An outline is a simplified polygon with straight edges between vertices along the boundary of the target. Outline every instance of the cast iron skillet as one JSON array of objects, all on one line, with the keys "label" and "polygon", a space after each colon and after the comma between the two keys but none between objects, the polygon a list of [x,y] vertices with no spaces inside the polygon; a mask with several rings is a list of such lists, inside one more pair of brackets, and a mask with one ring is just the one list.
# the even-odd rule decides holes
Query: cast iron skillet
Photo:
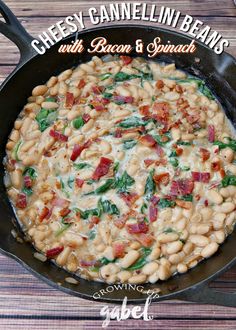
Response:
[{"label": "cast iron skillet", "polygon": [[[70,43],[76,36],[70,36],[47,51],[45,55],[40,56],[33,53],[30,43],[32,39],[6,5],[0,0],[0,11],[7,23],[0,22],[0,31],[17,45],[21,54],[20,62],[14,71],[6,80],[1,87],[0,92],[0,194],[1,201],[0,210],[1,219],[0,224],[0,249],[3,254],[13,258],[38,277],[54,287],[70,294],[83,298],[92,299],[94,293],[107,288],[107,284],[92,282],[81,279],[78,285],[71,285],[63,280],[69,275],[65,270],[59,268],[50,262],[42,263],[33,257],[34,250],[30,243],[18,244],[10,233],[17,224],[12,208],[8,200],[3,182],[4,170],[2,163],[5,152],[6,141],[15,120],[24,105],[34,86],[44,83],[52,76],[79,63],[88,61],[92,56],[86,53],[80,55],[72,54],[62,55],[58,53],[58,46],[62,43]],[[209,289],[208,284],[211,280],[228,269],[236,263],[235,245],[236,237],[236,231],[234,231],[215,255],[208,260],[202,262],[195,268],[183,275],[174,277],[163,283],[151,284],[144,284],[145,290],[152,289],[159,287],[162,295],[154,301],[170,299],[178,299],[206,303],[210,303],[228,306],[236,306],[236,294],[227,294]],[[205,79],[222,104],[229,119],[235,126],[236,118],[236,60],[227,54],[217,55],[210,49],[198,43],[197,52],[193,55],[176,55],[160,56],[159,60],[170,62],[175,61],[178,67]],[[136,38],[141,38],[146,44],[152,41],[156,36],[160,36],[165,45],[169,39],[172,44],[183,44],[192,42],[190,38],[164,29],[143,26],[125,25],[118,26],[98,28],[79,33],[79,38],[84,39],[86,49],[89,45],[91,40],[98,36],[104,36],[112,43],[128,43],[135,44]],[[129,289],[123,289],[101,295],[99,301],[106,301],[116,303],[121,303],[126,295],[129,303],[143,303],[147,296],[135,290]],[[201,62],[195,61],[195,57],[199,58]]]}]

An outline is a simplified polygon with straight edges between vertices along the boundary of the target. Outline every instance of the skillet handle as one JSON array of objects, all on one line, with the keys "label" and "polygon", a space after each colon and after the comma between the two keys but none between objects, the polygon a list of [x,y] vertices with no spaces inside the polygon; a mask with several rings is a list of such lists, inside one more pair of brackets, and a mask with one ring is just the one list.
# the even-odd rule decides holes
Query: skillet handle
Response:
[{"label": "skillet handle", "polygon": [[29,34],[27,32],[16,17],[12,12],[5,4],[2,0],[0,0],[0,12],[5,20],[5,22],[0,21],[0,33],[1,33],[13,42],[17,46],[20,51],[20,56],[21,54],[20,60],[18,66],[22,65],[29,59],[33,56],[34,52],[33,48],[31,47],[31,43],[34,38]]},{"label": "skillet handle", "polygon": [[211,304],[230,307],[236,307],[236,293],[226,293],[218,291],[217,290],[216,292],[214,288],[209,288],[208,285],[204,284],[191,289],[178,295],[177,299],[200,303]]}]

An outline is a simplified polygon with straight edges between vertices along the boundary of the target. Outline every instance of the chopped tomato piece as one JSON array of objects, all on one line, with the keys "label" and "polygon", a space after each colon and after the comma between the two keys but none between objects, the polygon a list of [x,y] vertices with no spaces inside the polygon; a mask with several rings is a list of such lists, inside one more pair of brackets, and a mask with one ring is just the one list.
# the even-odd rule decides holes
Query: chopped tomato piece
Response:
[{"label": "chopped tomato piece", "polygon": [[123,62],[124,65],[126,65],[130,64],[133,60],[130,56],[121,55],[120,57]]},{"label": "chopped tomato piece", "polygon": [[82,78],[79,82],[78,87],[77,85],[78,89],[82,89],[86,84],[85,80],[83,79]]},{"label": "chopped tomato piece", "polygon": [[180,179],[178,180],[173,180],[172,183],[170,191],[171,191],[171,195],[175,196],[180,195],[182,195],[191,194],[194,188],[194,183],[192,179]]},{"label": "chopped tomato piece", "polygon": [[138,222],[133,224],[128,224],[127,223],[126,228],[128,232],[128,233],[132,234],[147,233],[149,229],[149,226],[143,221]]},{"label": "chopped tomato piece", "polygon": [[150,106],[148,105],[142,105],[144,106],[140,106],[139,109],[140,114],[144,116],[149,116],[150,114]]},{"label": "chopped tomato piece", "polygon": [[203,148],[200,148],[201,157],[203,162],[204,162],[210,158],[210,153],[207,149]]},{"label": "chopped tomato piece", "polygon": [[101,94],[102,92],[103,94],[104,88],[103,86],[93,86],[92,89],[93,93],[97,95]]},{"label": "chopped tomato piece", "polygon": [[214,125],[209,125],[208,128],[208,138],[209,142],[213,143],[215,140],[215,129]]},{"label": "chopped tomato piece", "polygon": [[163,148],[158,144],[157,143],[154,147],[156,152],[159,157],[163,157],[165,154]]},{"label": "chopped tomato piece", "polygon": [[59,141],[66,142],[68,141],[68,137],[61,133],[55,130],[51,129],[49,133],[49,135],[55,139],[55,140]]},{"label": "chopped tomato piece", "polygon": [[129,207],[133,205],[135,201],[139,198],[139,195],[136,193],[120,193],[120,196],[125,202]]},{"label": "chopped tomato piece", "polygon": [[224,178],[226,174],[224,169],[221,168],[220,171],[220,175],[223,179]]},{"label": "chopped tomato piece", "polygon": [[92,142],[93,141],[90,140],[86,141],[83,145],[75,144],[73,149],[72,154],[70,158],[73,162],[74,161],[79,157],[81,153],[84,149],[89,148],[92,143]]},{"label": "chopped tomato piece", "polygon": [[150,222],[153,222],[157,220],[158,210],[152,203],[149,207],[149,218]]},{"label": "chopped tomato piece", "polygon": [[136,238],[142,245],[142,246],[146,247],[150,247],[152,245],[154,240],[152,236],[142,233],[138,235],[137,234]]},{"label": "chopped tomato piece", "polygon": [[199,182],[208,183],[210,179],[210,173],[208,172],[192,172],[192,177],[193,181]]},{"label": "chopped tomato piece", "polygon": [[219,171],[221,169],[221,165],[220,161],[214,161],[216,162],[212,162],[211,165],[211,169],[214,171]]},{"label": "chopped tomato piece", "polygon": [[94,227],[94,226],[100,222],[100,218],[97,216],[92,216],[90,221],[89,226],[90,229]]},{"label": "chopped tomato piece", "polygon": [[50,249],[46,251],[46,257],[49,258],[53,258],[59,254],[64,250],[64,248],[62,245],[61,247],[57,247]]},{"label": "chopped tomato piece", "polygon": [[26,208],[27,204],[27,202],[26,195],[22,193],[19,193],[17,197],[16,203],[16,207],[22,209]]},{"label": "chopped tomato piece", "polygon": [[74,103],[75,99],[73,93],[67,92],[66,94],[65,107],[71,109]]},{"label": "chopped tomato piece", "polygon": [[151,135],[147,134],[148,135],[145,135],[139,138],[139,142],[144,145],[148,147],[152,147],[156,145],[157,142],[156,141]]},{"label": "chopped tomato piece", "polygon": [[93,181],[94,180],[98,180],[103,176],[107,174],[112,163],[113,163],[111,159],[105,157],[101,157],[100,161],[92,176]]},{"label": "chopped tomato piece", "polygon": [[125,254],[125,250],[126,246],[124,243],[120,242],[114,242],[113,245],[113,249],[114,257],[117,258],[123,258]]},{"label": "chopped tomato piece", "polygon": [[42,221],[45,219],[48,219],[50,216],[52,212],[53,211],[48,210],[50,209],[46,207],[44,207],[41,212],[39,216],[39,220]]},{"label": "chopped tomato piece", "polygon": [[65,217],[66,216],[71,212],[69,208],[64,208],[59,212],[60,214],[60,216]]},{"label": "chopped tomato piece", "polygon": [[166,186],[170,183],[169,182],[170,177],[169,173],[163,173],[159,174],[155,174],[153,177],[153,181],[154,180],[156,184],[162,184]]},{"label": "chopped tomato piece", "polygon": [[82,118],[85,123],[87,123],[91,118],[92,117],[88,114],[83,114]]},{"label": "chopped tomato piece", "polygon": [[83,186],[84,182],[85,181],[79,178],[77,178],[76,177],[75,182],[78,188],[81,188]]}]

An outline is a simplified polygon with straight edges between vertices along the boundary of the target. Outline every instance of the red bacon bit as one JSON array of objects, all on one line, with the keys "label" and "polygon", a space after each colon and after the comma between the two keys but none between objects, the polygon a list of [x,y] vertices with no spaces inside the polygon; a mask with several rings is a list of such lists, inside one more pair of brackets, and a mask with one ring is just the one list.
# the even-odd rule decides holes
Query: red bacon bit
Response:
[{"label": "red bacon bit", "polygon": [[152,203],[149,207],[149,218],[150,222],[155,222],[157,220],[158,210]]},{"label": "red bacon bit", "polygon": [[176,200],[176,205],[180,206],[182,208],[187,209],[191,209],[192,205],[192,202],[181,200]]},{"label": "red bacon bit", "polygon": [[153,205],[157,205],[160,199],[158,196],[154,195],[153,195],[150,200],[150,201]]},{"label": "red bacon bit", "polygon": [[114,257],[117,258],[123,258],[125,254],[125,250],[126,246],[124,243],[118,242],[114,242],[113,245],[113,249]]},{"label": "red bacon bit", "polygon": [[215,129],[214,125],[209,125],[208,128],[208,141],[212,143],[215,141]]},{"label": "red bacon bit", "polygon": [[16,206],[18,208],[22,209],[26,208],[27,204],[26,195],[22,193],[19,193],[17,197]]},{"label": "red bacon bit", "polygon": [[159,157],[163,157],[164,155],[165,154],[163,148],[159,145],[157,144],[153,147],[155,147],[155,150],[157,154]]},{"label": "red bacon bit", "polygon": [[92,117],[88,114],[83,114],[82,118],[85,123],[87,123],[91,118]]},{"label": "red bacon bit", "polygon": [[119,102],[128,104],[132,104],[134,100],[135,99],[131,96],[126,96],[116,95],[116,97],[115,95],[113,99],[114,101],[115,102]]},{"label": "red bacon bit", "polygon": [[156,160],[149,159],[145,159],[144,162],[145,166],[148,167],[156,162],[154,161]]},{"label": "red bacon bit", "polygon": [[120,193],[120,196],[125,202],[129,207],[131,207],[139,197],[140,196],[136,193]]},{"label": "red bacon bit", "polygon": [[183,93],[183,89],[181,85],[177,84],[176,84],[175,88],[176,92],[177,92],[181,94]]},{"label": "red bacon bit", "polygon": [[83,267],[90,267],[95,265],[97,261],[95,260],[80,260],[80,266]]},{"label": "red bacon bit", "polygon": [[203,148],[200,148],[201,157],[203,162],[204,162],[210,158],[210,153],[207,149]]},{"label": "red bacon bit", "polygon": [[169,183],[170,177],[169,173],[162,173],[160,174],[155,174],[153,177],[153,179],[157,185],[162,184],[165,186],[167,186]]},{"label": "red bacon bit", "polygon": [[62,245],[61,247],[57,247],[50,249],[46,251],[46,257],[49,258],[53,258],[59,254],[64,250],[64,248]]},{"label": "red bacon bit", "polygon": [[75,182],[78,188],[81,188],[83,186],[84,182],[85,181],[79,178],[77,178],[76,177]]},{"label": "red bacon bit", "polygon": [[97,95],[101,94],[102,92],[103,94],[104,88],[103,86],[93,86],[92,89],[93,93]]},{"label": "red bacon bit", "polygon": [[137,235],[136,238],[142,245],[142,246],[146,247],[150,247],[152,244],[154,240],[152,236],[146,234],[140,233],[142,234]]},{"label": "red bacon bit", "polygon": [[209,204],[208,200],[207,199],[206,201],[205,199],[204,204],[207,208]]},{"label": "red bacon bit", "polygon": [[121,55],[120,58],[123,62],[124,65],[126,65],[130,64],[133,60],[130,56],[127,56]]},{"label": "red bacon bit", "polygon": [[220,161],[214,161],[216,162],[212,162],[211,165],[211,169],[214,171],[219,171],[221,169],[221,165]]},{"label": "red bacon bit", "polygon": [[126,215],[122,215],[124,216],[118,218],[114,220],[114,224],[117,228],[122,229],[125,225],[126,221],[128,220],[129,216],[127,213]]},{"label": "red bacon bit", "polygon": [[49,133],[49,135],[55,139],[55,140],[59,141],[66,142],[68,141],[68,137],[61,133],[55,130],[53,130],[51,129]]},{"label": "red bacon bit", "polygon": [[156,145],[156,141],[155,140],[151,135],[147,134],[148,135],[145,135],[141,137],[140,136],[139,142],[144,145],[148,147],[152,147]]},{"label": "red bacon bit", "polygon": [[139,109],[140,114],[144,116],[149,116],[150,114],[150,106],[148,105],[142,105],[144,106],[140,106]]},{"label": "red bacon bit", "polygon": [[44,219],[48,219],[50,216],[52,212],[50,212],[50,210],[46,207],[44,207],[41,212],[39,216],[39,219],[41,223]]},{"label": "red bacon bit", "polygon": [[132,224],[128,224],[127,223],[126,228],[128,232],[128,233],[133,234],[147,233],[149,229],[149,226],[143,221],[141,222],[140,222]]},{"label": "red bacon bit", "polygon": [[92,143],[92,142],[93,141],[89,140],[87,141],[82,145],[76,144],[75,143],[70,159],[73,161],[75,161],[80,155],[83,150],[90,147]]},{"label": "red bacon bit", "polygon": [[221,178],[224,178],[226,174],[224,169],[221,168],[220,170],[220,174]]},{"label": "red bacon bit", "polygon": [[64,208],[59,212],[60,216],[65,217],[66,216],[71,212],[69,208]]},{"label": "red bacon bit", "polygon": [[79,82],[78,87],[77,85],[78,89],[82,89],[86,84],[85,80],[83,79],[82,78]]},{"label": "red bacon bit", "polygon": [[153,111],[155,115],[155,119],[160,122],[164,124],[168,122],[169,116],[169,104],[166,102],[155,102],[153,105]]},{"label": "red bacon bit", "polygon": [[174,150],[176,151],[176,155],[178,156],[182,155],[183,151],[183,149],[178,147]]},{"label": "red bacon bit", "polygon": [[103,176],[107,174],[112,163],[112,160],[108,158],[104,157],[101,157],[100,161],[92,176],[93,181],[94,180],[98,180]]},{"label": "red bacon bit", "polygon": [[71,109],[74,103],[75,99],[73,93],[67,92],[66,94],[65,107],[69,109]]},{"label": "red bacon bit", "polygon": [[122,136],[122,130],[118,128],[114,133],[114,137],[117,138],[121,138]]},{"label": "red bacon bit", "polygon": [[170,188],[171,194],[172,195],[174,196],[181,195],[191,194],[194,188],[194,183],[192,179],[178,179],[180,180],[176,180],[172,181],[171,190]]},{"label": "red bacon bit", "polygon": [[24,176],[24,186],[27,188],[31,188],[33,184],[33,182],[30,176]]},{"label": "red bacon bit", "polygon": [[90,103],[96,111],[103,111],[107,109],[105,107],[101,100],[98,100],[96,99],[94,100]]},{"label": "red bacon bit", "polygon": [[53,208],[54,206],[58,207],[62,207],[63,208],[68,207],[69,203],[67,200],[62,198],[57,197],[52,200],[52,204]]},{"label": "red bacon bit", "polygon": [[164,86],[164,82],[162,80],[158,80],[156,83],[156,88],[158,89],[162,89]]},{"label": "red bacon bit", "polygon": [[207,183],[209,183],[210,177],[210,173],[206,172],[192,172],[192,177],[193,181]]},{"label": "red bacon bit", "polygon": [[221,181],[214,181],[216,182],[212,182],[208,187],[209,191],[211,189],[213,189],[217,187],[221,184]]},{"label": "red bacon bit", "polygon": [[90,221],[89,226],[90,229],[94,227],[94,226],[100,222],[100,218],[96,216],[92,216]]}]

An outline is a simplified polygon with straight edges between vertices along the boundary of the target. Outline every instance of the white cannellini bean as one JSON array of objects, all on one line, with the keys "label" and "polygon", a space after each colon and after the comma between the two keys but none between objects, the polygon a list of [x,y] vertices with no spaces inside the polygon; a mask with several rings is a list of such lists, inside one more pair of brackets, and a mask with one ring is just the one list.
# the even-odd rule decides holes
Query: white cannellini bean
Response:
[{"label": "white cannellini bean", "polygon": [[223,202],[223,197],[216,191],[212,189],[207,193],[207,198],[212,202],[219,205],[220,204]]},{"label": "white cannellini bean", "polygon": [[133,264],[139,257],[140,256],[139,252],[135,250],[132,250],[130,251],[125,255],[121,261],[121,263],[120,263],[122,268],[127,268]]},{"label": "white cannellini bean", "polygon": [[189,240],[194,244],[200,247],[206,246],[209,242],[209,239],[206,237],[202,235],[197,235],[198,234],[194,235],[190,235],[189,237]]},{"label": "white cannellini bean", "polygon": [[216,242],[213,242],[211,243],[204,248],[203,249],[201,252],[201,256],[205,258],[207,258],[214,254],[217,250],[218,250],[219,246]]},{"label": "white cannellini bean", "polygon": [[159,266],[156,262],[149,262],[151,263],[147,263],[142,269],[142,272],[146,275],[150,275],[154,273],[156,270],[157,272],[157,270]]}]

